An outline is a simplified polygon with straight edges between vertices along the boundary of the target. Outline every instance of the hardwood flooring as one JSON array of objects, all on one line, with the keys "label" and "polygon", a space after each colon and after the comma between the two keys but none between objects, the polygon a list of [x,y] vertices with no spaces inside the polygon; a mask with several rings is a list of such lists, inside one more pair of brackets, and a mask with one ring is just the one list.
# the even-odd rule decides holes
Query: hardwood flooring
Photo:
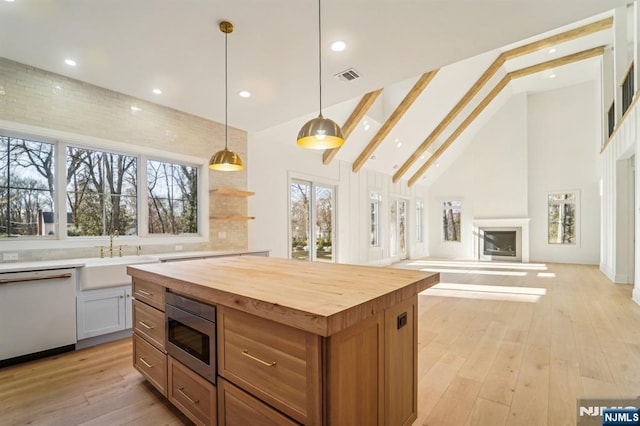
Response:
[{"label": "hardwood flooring", "polygon": [[[576,425],[576,399],[580,397],[637,397],[640,393],[640,307],[631,300],[632,286],[611,284],[594,266],[558,264],[483,264],[425,259],[397,264],[401,268],[427,269],[441,272],[441,283],[419,295],[419,339],[418,418],[413,426],[480,425]],[[187,425],[192,424],[148,385],[132,367],[130,338],[96,347],[15,366],[0,369],[0,425]]]}]

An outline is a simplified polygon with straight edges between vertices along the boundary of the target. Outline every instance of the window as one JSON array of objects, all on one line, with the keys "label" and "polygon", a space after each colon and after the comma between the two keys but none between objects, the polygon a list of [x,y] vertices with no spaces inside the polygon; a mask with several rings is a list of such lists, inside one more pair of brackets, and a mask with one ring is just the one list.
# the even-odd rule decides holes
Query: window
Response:
[{"label": "window", "polygon": [[54,174],[55,166],[54,159],[55,148],[53,144],[4,136],[0,136],[0,238],[13,237],[51,235],[55,233],[55,223],[56,218],[54,188],[55,178]]},{"label": "window", "polygon": [[548,194],[548,244],[576,244],[577,200],[578,197],[577,192],[564,192],[562,193],[552,193]]},{"label": "window", "polygon": [[[120,153],[94,148],[70,145],[62,141],[52,142],[35,141],[27,138],[0,135],[0,238],[39,237],[49,236],[50,240],[72,237],[94,237],[115,234],[131,236],[154,234],[180,234],[192,237],[203,231],[198,226],[203,209],[198,208],[199,169],[205,165],[197,165],[197,159],[191,164],[148,159],[141,155]],[[141,178],[148,191],[139,191]],[[145,225],[141,232],[140,223]]]},{"label": "window", "polygon": [[461,201],[457,200],[445,201],[442,203],[443,225],[443,237],[444,241],[461,242]]},{"label": "window", "polygon": [[148,221],[150,234],[170,234],[197,233],[198,208],[197,203],[197,168],[183,165],[157,161],[148,161],[147,166],[148,201]]},{"label": "window", "polygon": [[424,203],[422,199],[417,199],[416,202],[416,242],[421,243],[424,241]]},{"label": "window", "polygon": [[290,184],[290,224],[291,246],[291,258],[316,261],[333,261],[334,257],[335,247],[333,240],[334,208],[335,190],[333,186],[318,184],[308,181],[293,179]]},{"label": "window", "polygon": [[122,235],[137,235],[137,158],[125,155],[74,147],[67,147],[66,155],[67,169],[67,206],[71,219],[67,224],[67,235],[72,236],[94,236],[109,235],[115,233]]},{"label": "window", "polygon": [[380,209],[382,198],[380,194],[376,191],[371,191],[370,194],[370,247],[380,247]]}]

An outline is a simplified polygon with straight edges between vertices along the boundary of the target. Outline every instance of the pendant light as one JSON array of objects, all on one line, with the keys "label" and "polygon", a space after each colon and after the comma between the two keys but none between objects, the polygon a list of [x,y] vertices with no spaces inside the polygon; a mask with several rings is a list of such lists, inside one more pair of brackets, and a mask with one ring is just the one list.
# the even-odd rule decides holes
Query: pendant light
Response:
[{"label": "pendant light", "polygon": [[319,116],[309,121],[303,125],[298,134],[297,140],[297,144],[303,148],[316,149],[330,149],[339,147],[344,143],[344,139],[342,131],[339,125],[330,119],[323,117],[322,112],[322,66],[321,7],[320,0],[318,0],[318,39],[319,61]]},{"label": "pendant light", "polygon": [[228,149],[228,82],[227,49],[227,35],[233,31],[233,24],[223,20],[219,25],[220,30],[225,34],[225,145],[224,149],[215,153],[211,158],[209,164],[209,169],[220,171],[238,171],[244,168],[243,163],[238,154]]}]

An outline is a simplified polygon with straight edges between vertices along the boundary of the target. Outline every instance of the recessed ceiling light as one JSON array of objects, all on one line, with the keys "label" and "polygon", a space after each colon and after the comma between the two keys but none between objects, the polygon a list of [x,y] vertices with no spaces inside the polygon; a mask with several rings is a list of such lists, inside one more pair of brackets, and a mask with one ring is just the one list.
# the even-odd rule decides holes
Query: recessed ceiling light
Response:
[{"label": "recessed ceiling light", "polygon": [[243,98],[248,98],[252,95],[251,94],[249,91],[243,90],[239,92],[238,95]]},{"label": "recessed ceiling light", "polygon": [[549,75],[549,78],[551,79],[556,78],[556,74],[553,74]]},{"label": "recessed ceiling light", "polygon": [[363,123],[363,127],[365,131],[368,131],[370,128],[370,123],[369,125],[368,121],[364,121]]},{"label": "recessed ceiling light", "polygon": [[371,155],[370,160],[375,160],[376,158],[376,156],[375,155]]},{"label": "recessed ceiling light", "polygon": [[344,41],[340,40],[331,43],[331,49],[336,52],[340,52],[345,50],[346,48],[346,44]]},{"label": "recessed ceiling light", "polygon": [[65,63],[70,66],[76,66],[76,61],[71,59],[65,59]]},{"label": "recessed ceiling light", "polygon": [[398,141],[396,145],[397,145],[398,149],[399,148],[402,146],[402,142],[400,141]]},{"label": "recessed ceiling light", "polygon": [[435,166],[437,169],[440,165],[440,163],[437,163]]},{"label": "recessed ceiling light", "polygon": [[555,48],[551,48],[550,50],[549,48],[549,53],[551,54],[556,52],[557,50]]},{"label": "recessed ceiling light", "polygon": [[397,170],[399,166],[396,164],[394,165],[393,166],[394,171],[396,168]]},{"label": "recessed ceiling light", "polygon": [[162,90],[157,88],[154,88],[153,91],[154,94],[158,95],[162,94]]},{"label": "recessed ceiling light", "polygon": [[130,107],[131,111],[136,112],[138,112],[142,110],[138,107],[134,105],[133,105]]},{"label": "recessed ceiling light", "polygon": [[5,0],[5,2],[13,2],[16,0]]},{"label": "recessed ceiling light", "polygon": [[423,160],[425,157],[424,153],[422,156],[421,154],[420,160]]}]

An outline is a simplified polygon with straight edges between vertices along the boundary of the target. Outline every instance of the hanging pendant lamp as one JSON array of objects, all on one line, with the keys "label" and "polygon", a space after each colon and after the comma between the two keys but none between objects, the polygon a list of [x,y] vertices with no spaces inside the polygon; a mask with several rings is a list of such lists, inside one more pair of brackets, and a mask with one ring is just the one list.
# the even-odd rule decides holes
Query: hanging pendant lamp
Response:
[{"label": "hanging pendant lamp", "polygon": [[227,49],[227,35],[233,31],[233,24],[223,20],[219,25],[220,30],[225,34],[225,145],[224,149],[215,153],[211,158],[209,164],[209,168],[213,170],[224,171],[238,171],[244,168],[243,163],[239,155],[228,149],[228,82]]},{"label": "hanging pendant lamp", "polygon": [[330,149],[339,147],[344,143],[344,139],[342,131],[339,125],[330,119],[323,117],[322,112],[322,77],[321,18],[321,7],[320,0],[318,0],[318,39],[319,61],[319,116],[309,121],[303,125],[298,134],[297,140],[297,144],[303,148],[316,149]]}]

